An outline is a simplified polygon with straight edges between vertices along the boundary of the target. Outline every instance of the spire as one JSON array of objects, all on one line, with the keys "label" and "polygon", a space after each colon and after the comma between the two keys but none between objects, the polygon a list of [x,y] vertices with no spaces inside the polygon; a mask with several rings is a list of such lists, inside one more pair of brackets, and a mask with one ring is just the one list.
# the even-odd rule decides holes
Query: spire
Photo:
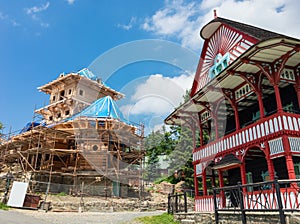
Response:
[{"label": "spire", "polygon": [[215,8],[214,11],[214,19],[217,18],[217,12]]}]

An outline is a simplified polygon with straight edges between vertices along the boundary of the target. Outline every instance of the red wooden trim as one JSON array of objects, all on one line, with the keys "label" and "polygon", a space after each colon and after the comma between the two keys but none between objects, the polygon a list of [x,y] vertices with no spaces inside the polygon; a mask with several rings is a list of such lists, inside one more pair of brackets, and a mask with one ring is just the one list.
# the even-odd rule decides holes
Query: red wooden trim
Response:
[{"label": "red wooden trim", "polygon": [[276,85],[274,85],[275,96],[277,105],[277,110],[279,113],[283,111],[282,103],[280,93],[279,87],[276,83]]},{"label": "red wooden trim", "polygon": [[[215,158],[216,157],[225,155],[229,153],[234,153],[245,148],[245,146],[248,147],[249,145],[253,145],[262,143],[268,140],[270,140],[283,135],[283,134],[296,136],[300,136],[300,132],[298,131],[289,130],[282,128],[284,129],[273,133],[269,133],[268,135],[259,137],[259,138],[247,142],[234,147],[227,147],[227,149],[214,155],[207,156],[193,162],[199,161],[203,162],[211,160]],[[205,145],[194,149],[192,153],[196,153],[209,147],[211,147],[215,144],[219,142],[219,143],[224,141],[224,140],[228,141],[228,139],[236,135],[241,135],[241,133],[253,128],[264,123],[265,122],[275,118],[279,118],[282,120],[283,116],[288,116],[293,117],[297,119],[300,119],[300,115],[287,113],[283,112],[281,115],[277,113],[268,117],[263,118],[256,122],[237,131],[236,131],[217,140],[209,143]],[[273,158],[278,156],[278,154],[277,154],[273,156],[271,157]]]},{"label": "red wooden trim", "polygon": [[213,195],[207,195],[205,196],[199,196],[195,197],[195,200],[208,199],[213,199]]},{"label": "red wooden trim", "polygon": [[205,168],[202,174],[202,183],[203,187],[202,185],[203,191],[203,195],[206,196],[207,194],[207,182],[206,177],[207,179],[206,174],[206,170]]},{"label": "red wooden trim", "polygon": [[223,26],[237,33],[242,35],[244,39],[252,43],[253,45],[257,43],[259,40],[245,33],[241,32],[241,31],[234,28],[226,24],[223,24]]},{"label": "red wooden trim", "polygon": [[198,65],[196,71],[195,76],[192,87],[190,95],[191,97],[194,96],[197,91],[198,85],[199,87],[199,81],[201,80],[199,80],[201,72],[203,65],[204,60],[206,53],[209,41],[210,40],[205,40],[202,50]]},{"label": "red wooden trim", "polygon": [[231,169],[237,168],[241,166],[241,164],[236,164],[234,165],[228,166],[220,169],[218,170],[225,171]]},{"label": "red wooden trim", "polygon": [[[198,196],[199,189],[198,186],[198,181],[196,173],[194,172],[194,184],[195,196]],[[194,170],[195,172],[196,170],[196,165],[194,165]]]}]

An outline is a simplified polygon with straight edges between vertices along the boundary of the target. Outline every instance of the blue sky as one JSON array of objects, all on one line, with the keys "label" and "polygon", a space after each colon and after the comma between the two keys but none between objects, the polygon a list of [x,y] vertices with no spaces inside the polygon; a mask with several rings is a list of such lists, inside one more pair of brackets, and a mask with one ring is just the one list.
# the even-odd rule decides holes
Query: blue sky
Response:
[{"label": "blue sky", "polygon": [[[38,108],[48,101],[48,97],[42,93],[38,92],[37,87],[55,79],[62,72],[66,73],[79,70],[85,67],[95,68],[95,63],[101,63],[97,59],[109,58],[110,52],[114,56],[109,65],[122,61],[121,67],[117,67],[113,73],[108,74],[101,68],[96,69],[97,75],[105,77],[105,81],[109,86],[125,93],[127,97],[119,106],[126,116],[136,122],[144,122],[148,131],[157,128],[162,125],[162,120],[177,106],[185,89],[190,88],[197,63],[197,58],[201,51],[202,41],[199,36],[199,32],[202,26],[213,18],[213,10],[216,9],[219,16],[247,23],[299,38],[300,34],[297,17],[300,4],[298,0],[258,0],[238,1],[228,0],[218,1],[214,0],[194,1],[177,0],[173,1],[109,0],[94,1],[90,0],[0,0],[0,65],[1,69],[0,108],[0,121],[6,126],[5,133],[11,126],[13,130],[22,128],[27,122],[32,120],[34,107]],[[155,49],[152,45],[144,47],[142,40],[150,40],[151,44],[157,44],[157,55],[147,54]],[[131,42],[136,48],[124,50],[126,46],[132,47]],[[133,54],[141,58],[141,60],[132,59]],[[167,45],[173,45],[165,51]],[[263,8],[265,13],[260,13]],[[119,54],[120,48],[123,53]]]}]

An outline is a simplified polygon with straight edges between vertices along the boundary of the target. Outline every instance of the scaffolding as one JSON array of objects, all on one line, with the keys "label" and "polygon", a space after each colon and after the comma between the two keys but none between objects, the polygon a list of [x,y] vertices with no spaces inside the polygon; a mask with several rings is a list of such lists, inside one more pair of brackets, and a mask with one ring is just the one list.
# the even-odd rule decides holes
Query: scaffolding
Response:
[{"label": "scaffolding", "polygon": [[[141,171],[144,154],[143,144],[144,134],[144,125],[130,123],[122,118],[113,101],[123,97],[124,95],[106,86],[100,80],[93,80],[78,72],[60,76],[55,80],[37,89],[51,96],[49,104],[37,110],[35,108],[32,121],[21,131],[1,135],[0,146],[0,163],[9,170],[13,171],[14,176],[23,177],[27,180],[39,182],[48,182],[62,184],[73,185],[73,189],[80,191],[82,181],[89,184],[97,182],[105,185],[105,189],[109,188],[116,196],[120,195],[119,189],[122,184],[127,186],[131,183],[141,185]],[[84,109],[90,109],[96,113],[89,116],[81,113]],[[99,105],[108,107],[102,111],[98,108],[94,110],[93,106]],[[108,114],[111,110],[115,114]],[[14,169],[17,165],[18,169]]]},{"label": "scaffolding", "polygon": [[78,179],[94,178],[95,179],[110,179],[110,181],[129,184],[130,180],[139,181],[141,178],[140,173],[141,163],[144,155],[143,144],[143,125],[133,126],[117,120],[105,118],[105,119],[79,117],[72,121],[61,123],[53,127],[45,127],[41,125],[33,127],[28,131],[11,136],[11,132],[7,135],[7,139],[0,145],[1,155],[1,160],[8,166],[13,166],[17,163],[21,168],[20,173],[31,178],[45,175],[49,178],[52,177],[68,177],[73,179],[74,188],[77,189],[79,184]]}]

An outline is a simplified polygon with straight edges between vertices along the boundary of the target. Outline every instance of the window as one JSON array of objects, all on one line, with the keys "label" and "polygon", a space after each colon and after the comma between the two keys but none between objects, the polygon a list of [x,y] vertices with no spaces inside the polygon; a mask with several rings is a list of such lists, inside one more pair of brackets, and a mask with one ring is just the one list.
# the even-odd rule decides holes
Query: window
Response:
[{"label": "window", "polygon": [[67,109],[65,112],[65,115],[69,115],[70,113],[69,109],[68,111]]},{"label": "window", "polygon": [[49,120],[52,121],[53,119],[53,117],[51,116],[49,116]]},{"label": "window", "polygon": [[60,118],[61,117],[61,113],[58,113],[57,116],[57,118]]},{"label": "window", "polygon": [[83,96],[83,92],[84,94],[83,90],[79,90],[79,95]]},{"label": "window", "polygon": [[70,94],[71,96],[72,91],[70,88],[68,91],[69,96]]},{"label": "window", "polygon": [[61,91],[60,92],[60,100],[63,100],[64,94],[65,96],[65,91],[63,90]]},{"label": "window", "polygon": [[93,151],[97,151],[98,150],[98,146],[97,145],[93,145],[92,147]]},{"label": "window", "polygon": [[55,101],[56,100],[56,96],[54,94],[52,97],[52,101]]}]

